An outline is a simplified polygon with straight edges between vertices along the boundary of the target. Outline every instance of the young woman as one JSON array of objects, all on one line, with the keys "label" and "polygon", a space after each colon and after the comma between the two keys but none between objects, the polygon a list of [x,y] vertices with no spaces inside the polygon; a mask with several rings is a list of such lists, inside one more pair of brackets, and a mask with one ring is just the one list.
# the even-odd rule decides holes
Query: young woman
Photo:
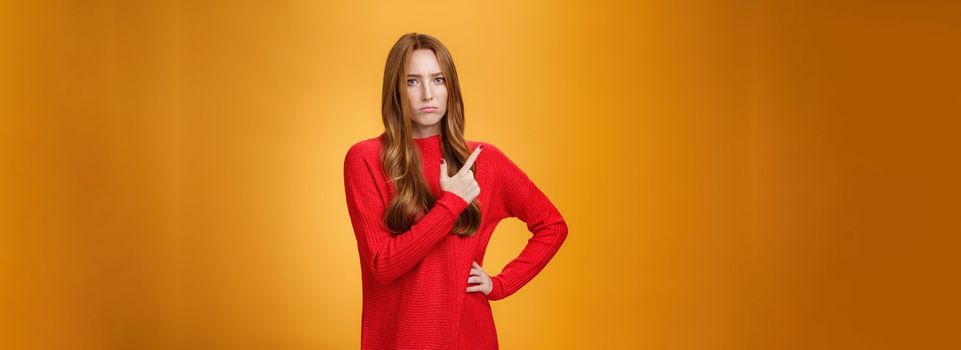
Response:
[{"label": "young woman", "polygon": [[[359,252],[363,289],[361,348],[369,349],[497,349],[498,343],[489,301],[502,299],[514,293],[537,275],[554,256],[567,236],[567,225],[556,208],[523,171],[497,148],[487,142],[464,140],[465,115],[457,74],[451,55],[441,42],[427,34],[408,33],[399,38],[388,55],[383,82],[382,115],[385,130],[380,136],[356,142],[345,154],[344,179],[347,205]],[[482,267],[485,250],[498,221],[514,216],[525,222],[533,235],[518,257],[509,262],[499,274],[491,277]]]}]

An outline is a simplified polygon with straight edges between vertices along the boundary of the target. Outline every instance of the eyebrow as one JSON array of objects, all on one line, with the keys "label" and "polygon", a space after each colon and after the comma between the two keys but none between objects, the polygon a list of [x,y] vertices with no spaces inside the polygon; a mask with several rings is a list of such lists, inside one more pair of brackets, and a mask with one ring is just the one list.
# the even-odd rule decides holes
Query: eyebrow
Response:
[{"label": "eyebrow", "polygon": [[[443,75],[443,73],[441,72],[437,72],[430,75],[434,76]],[[419,77],[419,75],[413,74],[409,74],[406,76],[411,77]]]}]

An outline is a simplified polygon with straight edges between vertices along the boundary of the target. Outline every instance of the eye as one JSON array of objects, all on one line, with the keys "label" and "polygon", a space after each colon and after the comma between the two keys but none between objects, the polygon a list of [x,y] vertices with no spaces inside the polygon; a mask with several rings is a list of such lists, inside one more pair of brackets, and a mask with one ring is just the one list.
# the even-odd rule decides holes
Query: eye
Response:
[{"label": "eye", "polygon": [[410,82],[416,82],[416,79],[409,79],[408,78],[407,83],[409,86],[413,84]]},{"label": "eye", "polygon": [[435,81],[440,80],[440,82],[444,82],[445,80],[445,78],[441,77],[439,77],[435,79]]}]

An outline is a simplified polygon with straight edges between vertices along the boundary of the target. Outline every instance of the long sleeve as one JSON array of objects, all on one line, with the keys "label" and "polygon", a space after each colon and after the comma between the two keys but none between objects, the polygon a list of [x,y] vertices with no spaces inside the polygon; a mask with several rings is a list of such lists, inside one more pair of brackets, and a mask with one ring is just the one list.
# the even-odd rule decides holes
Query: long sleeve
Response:
[{"label": "long sleeve", "polygon": [[393,238],[384,223],[385,204],[379,195],[381,191],[375,181],[374,171],[380,171],[375,155],[372,151],[359,147],[352,147],[345,156],[344,169],[344,183],[348,210],[357,242],[362,265],[369,270],[378,283],[389,284],[409,271],[439,242],[453,229],[460,214],[469,204],[453,192],[444,191],[431,210],[422,217],[407,231]]},{"label": "long sleeve", "polygon": [[515,217],[525,222],[532,236],[518,257],[506,264],[502,272],[492,277],[493,287],[487,298],[491,300],[502,299],[514,293],[535,277],[555,255],[565,240],[568,232],[566,223],[558,210],[542,191],[537,187],[523,171],[496,147],[489,147],[494,152],[498,153],[499,160],[497,170],[501,178],[498,188],[498,196],[506,211],[506,217]]}]

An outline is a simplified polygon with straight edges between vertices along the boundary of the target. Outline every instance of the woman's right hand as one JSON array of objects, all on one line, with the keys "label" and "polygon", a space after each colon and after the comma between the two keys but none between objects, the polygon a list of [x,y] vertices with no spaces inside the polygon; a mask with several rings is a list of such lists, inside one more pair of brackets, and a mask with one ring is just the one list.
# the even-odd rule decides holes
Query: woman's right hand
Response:
[{"label": "woman's right hand", "polygon": [[448,169],[446,161],[442,158],[441,160],[440,179],[440,186],[443,191],[449,191],[461,197],[465,202],[470,203],[480,194],[480,188],[474,177],[472,170],[470,170],[481,150],[482,146],[478,145],[466,161],[463,167],[453,176],[448,176]]}]

